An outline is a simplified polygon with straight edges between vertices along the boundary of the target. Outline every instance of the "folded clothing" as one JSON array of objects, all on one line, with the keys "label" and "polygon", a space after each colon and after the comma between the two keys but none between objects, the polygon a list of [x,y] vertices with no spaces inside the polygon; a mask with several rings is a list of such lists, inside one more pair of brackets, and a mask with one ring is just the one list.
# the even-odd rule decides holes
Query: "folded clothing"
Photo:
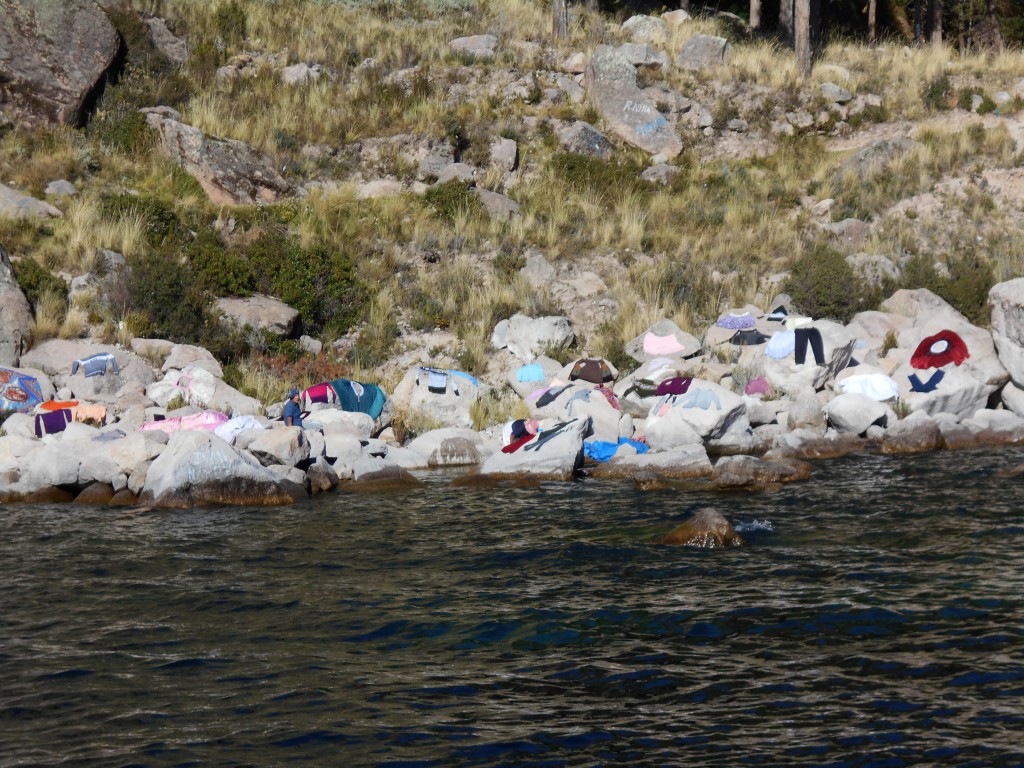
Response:
[{"label": "folded clothing", "polygon": [[715,325],[722,328],[738,330],[752,329],[756,326],[754,316],[749,312],[737,314],[735,313],[727,313],[719,318]]},{"label": "folded clothing", "polygon": [[669,355],[683,352],[685,348],[674,335],[662,336],[658,336],[650,332],[643,337],[643,350],[646,354],[661,355]]}]

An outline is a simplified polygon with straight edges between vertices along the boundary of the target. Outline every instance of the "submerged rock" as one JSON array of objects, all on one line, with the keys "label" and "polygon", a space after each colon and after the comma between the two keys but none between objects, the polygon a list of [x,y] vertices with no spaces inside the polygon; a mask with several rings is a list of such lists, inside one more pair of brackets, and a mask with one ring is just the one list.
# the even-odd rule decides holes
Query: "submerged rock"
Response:
[{"label": "submerged rock", "polygon": [[691,518],[674,529],[656,542],[660,544],[712,549],[742,546],[746,543],[728,520],[713,508],[704,508],[697,511]]}]

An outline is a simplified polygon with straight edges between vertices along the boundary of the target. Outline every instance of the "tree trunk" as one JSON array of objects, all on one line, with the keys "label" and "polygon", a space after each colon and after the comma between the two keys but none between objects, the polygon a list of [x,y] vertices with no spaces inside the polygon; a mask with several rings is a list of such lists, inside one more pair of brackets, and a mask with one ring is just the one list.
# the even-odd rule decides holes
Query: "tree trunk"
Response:
[{"label": "tree trunk", "polygon": [[1003,50],[1004,45],[1000,29],[999,18],[996,7],[996,0],[986,0],[986,14],[992,42],[994,48],[999,51]]},{"label": "tree trunk", "polygon": [[788,46],[794,44],[794,0],[780,0],[780,4],[778,28],[778,33],[783,42]]},{"label": "tree trunk", "polygon": [[795,50],[798,75],[805,80],[810,77],[812,67],[810,17],[810,0],[796,0],[794,6],[794,17],[793,21]]},{"label": "tree trunk", "polygon": [[914,32],[913,41],[918,44],[922,38],[922,0],[914,0]]},{"label": "tree trunk", "polygon": [[592,12],[596,13],[600,11],[600,7],[599,0],[586,0],[585,8],[588,12]]},{"label": "tree trunk", "polygon": [[927,29],[927,35],[928,41],[934,45],[941,45],[942,41],[943,27],[943,4],[942,0],[928,0]]},{"label": "tree trunk", "polygon": [[749,26],[752,32],[760,29],[761,23],[761,0],[750,0],[750,5]]},{"label": "tree trunk", "polygon": [[568,17],[567,4],[566,0],[552,0],[552,35],[555,40],[563,39],[567,36],[568,30]]},{"label": "tree trunk", "polygon": [[690,11],[690,0],[680,0],[679,8],[689,13]]},{"label": "tree trunk", "polygon": [[873,46],[876,41],[876,27],[877,5],[877,0],[869,0],[868,9],[868,43]]}]

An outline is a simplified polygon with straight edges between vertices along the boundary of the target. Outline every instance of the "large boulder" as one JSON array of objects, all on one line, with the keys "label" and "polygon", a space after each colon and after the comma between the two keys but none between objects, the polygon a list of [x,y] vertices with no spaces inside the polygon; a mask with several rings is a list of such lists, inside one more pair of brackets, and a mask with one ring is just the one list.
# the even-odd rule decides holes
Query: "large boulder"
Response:
[{"label": "large boulder", "polygon": [[498,41],[496,37],[489,34],[475,35],[457,38],[450,41],[449,46],[452,52],[474,60],[485,59],[490,59],[494,57]]},{"label": "large boulder", "polygon": [[663,43],[667,38],[669,33],[668,24],[663,18],[643,15],[638,15],[630,18],[622,24],[623,31],[628,32],[633,43]]},{"label": "large boulder", "polygon": [[249,205],[272,202],[293,193],[293,187],[273,169],[269,161],[248,145],[239,141],[208,136],[198,129],[180,122],[166,110],[148,110],[146,119],[149,124],[159,132],[161,148],[167,156],[195,177],[215,205]]},{"label": "large boulder", "polygon": [[482,388],[476,383],[463,376],[449,375],[445,377],[444,392],[431,392],[429,374],[418,367],[414,367],[407,372],[392,394],[392,400],[395,407],[417,415],[436,429],[443,426],[460,427],[472,427],[473,421],[470,411],[472,404],[482,392]]},{"label": "large boulder", "polygon": [[[155,380],[155,373],[148,362],[135,353],[117,346],[100,344],[85,340],[67,340],[54,339],[43,342],[22,355],[20,365],[37,369],[50,376],[57,387],[69,387],[76,399],[112,405],[118,401],[118,394],[126,384],[135,383],[145,387]],[[97,354],[112,353],[118,365],[119,372],[115,374],[112,370],[102,375],[86,377],[81,368],[72,376],[71,371],[74,362]]]},{"label": "large boulder", "polygon": [[614,147],[606,135],[590,124],[583,121],[577,121],[569,125],[559,128],[556,132],[560,145],[565,151],[586,156],[604,159],[611,157]]},{"label": "large boulder", "polygon": [[557,433],[552,429],[540,433],[533,440],[512,453],[497,452],[486,460],[480,470],[481,476],[494,477],[525,477],[547,479],[570,480],[583,464],[583,441],[590,431],[590,419],[576,419],[562,427]]},{"label": "large boulder", "polygon": [[186,431],[174,433],[162,453],[148,468],[140,502],[161,507],[190,508],[199,505],[239,505],[272,506],[290,504],[306,496],[305,491],[291,483],[281,480],[255,460],[246,456],[219,438],[205,432]]},{"label": "large boulder", "polygon": [[809,345],[804,363],[799,365],[795,361],[795,355],[791,353],[785,358],[778,359],[767,356],[763,357],[765,376],[775,391],[794,394],[808,387],[819,390],[849,365],[856,345],[856,340],[846,327],[835,322],[826,320],[816,320],[812,326],[821,333],[823,343],[824,365],[818,365],[815,361]]},{"label": "large boulder", "polygon": [[665,432],[682,430],[682,425],[686,424],[704,441],[717,439],[725,435],[735,421],[745,415],[746,407],[743,398],[716,383],[699,379],[693,379],[687,392],[670,400],[659,399],[652,407],[646,422],[646,436],[653,447],[665,449],[684,443],[666,444],[664,437]]},{"label": "large boulder", "polygon": [[407,449],[423,457],[425,465],[431,468],[444,467],[477,465],[487,456],[497,450],[499,446],[483,434],[469,429],[451,428],[444,428],[437,430],[433,430],[417,437],[408,444]]},{"label": "large boulder", "polygon": [[591,475],[596,478],[640,478],[653,475],[664,478],[699,478],[711,476],[712,468],[707,452],[699,441],[686,445],[680,445],[668,450],[652,451],[642,454],[617,456],[607,463],[599,465],[591,470]]},{"label": "large boulder", "polygon": [[713,508],[704,508],[699,510],[688,520],[681,524],[657,541],[660,544],[712,549],[742,546],[746,543],[728,520]]},{"label": "large boulder", "polygon": [[741,455],[721,458],[713,469],[712,481],[717,489],[766,489],[775,487],[780,484],[809,478],[813,469],[808,463],[795,459],[779,459],[767,460],[752,456]]},{"label": "large boulder", "polygon": [[996,285],[991,288],[988,299],[991,307],[991,322],[992,334],[1001,364],[1005,367],[1016,386],[1024,388],[1024,278],[1017,278]]},{"label": "large boulder", "polygon": [[83,124],[90,104],[103,84],[121,48],[120,36],[98,4],[89,0],[0,0],[0,95],[0,117],[21,124]]},{"label": "large boulder", "polygon": [[60,210],[50,204],[19,192],[0,183],[0,218],[21,219],[38,219],[59,218],[64,215]]},{"label": "large boulder", "polygon": [[0,244],[0,365],[9,367],[17,364],[22,353],[27,345],[33,325],[33,317],[30,306],[16,279],[9,257],[5,249]]},{"label": "large boulder", "polygon": [[647,330],[625,344],[625,352],[640,363],[653,359],[665,357],[687,357],[695,354],[701,350],[700,341],[690,333],[683,331],[673,320],[662,319],[650,326]]},{"label": "large boulder", "polygon": [[708,35],[699,34],[692,37],[685,43],[676,61],[676,66],[681,69],[692,70],[702,70],[715,68],[726,65],[731,57],[732,49],[728,41],[724,38]]},{"label": "large boulder", "polygon": [[528,362],[549,349],[560,349],[571,345],[575,338],[571,322],[568,318],[560,316],[552,316],[537,318],[532,318],[516,313],[510,319],[499,321],[492,334],[491,345],[498,349],[507,348],[515,357]]},{"label": "large boulder", "polygon": [[923,452],[936,450],[942,447],[943,443],[942,433],[936,420],[922,413],[915,413],[906,419],[897,422],[889,427],[884,434],[880,448],[884,454],[902,454]]},{"label": "large boulder", "polygon": [[856,182],[863,183],[885,170],[919,145],[908,138],[887,138],[874,141],[865,146],[839,166],[835,173],[835,181],[840,188],[846,183],[846,177],[852,177]]},{"label": "large boulder", "polygon": [[247,449],[252,454],[265,466],[278,465],[293,466],[310,457],[310,443],[301,427],[294,426],[263,430],[257,438],[248,444]]},{"label": "large boulder", "polygon": [[637,83],[637,72],[632,63],[621,53],[610,46],[599,46],[592,55],[588,66],[587,85],[591,103],[600,113],[612,132],[627,142],[653,155],[660,155],[668,160],[676,156],[682,151],[682,142],[672,125],[662,116],[653,102],[644,95]]},{"label": "large boulder", "polygon": [[223,377],[223,371],[220,364],[209,351],[204,348],[192,345],[182,344],[175,344],[171,348],[162,365],[162,371],[165,373],[173,369],[183,370],[189,367],[202,368],[218,378]]},{"label": "large boulder", "polygon": [[241,326],[249,326],[256,330],[265,331],[279,337],[290,337],[294,334],[299,317],[299,312],[281,301],[272,297],[257,294],[243,298],[221,298],[216,301],[217,308],[227,320]]},{"label": "large boulder", "polygon": [[825,411],[829,424],[841,433],[864,434],[873,424],[884,428],[896,421],[895,413],[885,404],[859,394],[841,394],[827,404]]}]

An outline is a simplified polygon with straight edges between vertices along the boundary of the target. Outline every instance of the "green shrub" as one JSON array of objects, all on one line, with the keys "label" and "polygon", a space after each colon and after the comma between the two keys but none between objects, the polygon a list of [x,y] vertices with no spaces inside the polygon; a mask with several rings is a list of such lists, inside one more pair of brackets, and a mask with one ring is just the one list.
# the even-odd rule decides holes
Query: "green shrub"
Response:
[{"label": "green shrub", "polygon": [[32,258],[23,258],[17,261],[11,261],[17,281],[34,311],[41,296],[47,293],[54,293],[60,295],[66,302],[67,284],[61,278],[51,273]]},{"label": "green shrub", "polygon": [[608,161],[573,153],[558,153],[552,157],[551,166],[557,176],[567,185],[579,191],[618,197],[630,192],[649,196],[649,185],[640,179],[640,174],[645,168],[632,160]]},{"label": "green shrub", "polygon": [[130,308],[148,316],[154,333],[163,338],[178,342],[194,342],[201,336],[202,330],[208,319],[209,301],[196,287],[189,268],[176,259],[157,254],[129,259],[130,272],[127,278]]},{"label": "green shrub", "polygon": [[219,296],[246,296],[251,294],[255,280],[251,266],[247,260],[228,250],[218,235],[210,229],[200,231],[194,240],[186,247],[185,252],[194,275],[199,286]]},{"label": "green shrub", "polygon": [[941,297],[975,324],[983,327],[989,324],[990,312],[987,302],[989,291],[997,280],[990,265],[974,253],[964,253],[948,259],[946,264],[948,275],[939,272],[932,261],[921,255],[914,256],[905,264],[901,275],[900,284],[907,288],[926,288]]},{"label": "green shrub", "polygon": [[921,98],[924,106],[931,110],[938,111],[950,109],[949,97],[952,87],[948,75],[943,74],[925,85],[922,92]]},{"label": "green shrub", "polygon": [[842,253],[823,243],[814,243],[792,265],[790,274],[781,289],[791,296],[795,306],[802,312],[815,318],[828,318],[845,324],[858,312],[869,309],[877,302],[877,296],[855,273]]},{"label": "green shrub", "polygon": [[130,195],[124,192],[103,198],[100,203],[100,211],[107,219],[116,220],[128,215],[140,216],[143,221],[144,233],[149,244],[155,248],[162,246],[179,235],[180,223],[172,206],[157,197],[147,194]]},{"label": "green shrub", "polygon": [[295,240],[281,233],[270,231],[264,233],[242,252],[255,278],[254,289],[277,297],[300,312],[306,332],[315,334],[326,328],[338,333],[344,333],[361,313],[365,299],[365,290],[358,280],[352,262],[348,256],[323,245],[304,248]]},{"label": "green shrub", "polygon": [[427,190],[423,196],[424,204],[431,209],[436,217],[449,223],[454,221],[459,215],[479,210],[480,206],[478,198],[471,192],[468,184],[464,182],[453,181],[436,185]]},{"label": "green shrub", "polygon": [[236,0],[230,0],[229,2],[220,4],[214,13],[214,27],[219,38],[228,46],[236,45],[244,41],[247,35],[247,15],[245,11]]}]

